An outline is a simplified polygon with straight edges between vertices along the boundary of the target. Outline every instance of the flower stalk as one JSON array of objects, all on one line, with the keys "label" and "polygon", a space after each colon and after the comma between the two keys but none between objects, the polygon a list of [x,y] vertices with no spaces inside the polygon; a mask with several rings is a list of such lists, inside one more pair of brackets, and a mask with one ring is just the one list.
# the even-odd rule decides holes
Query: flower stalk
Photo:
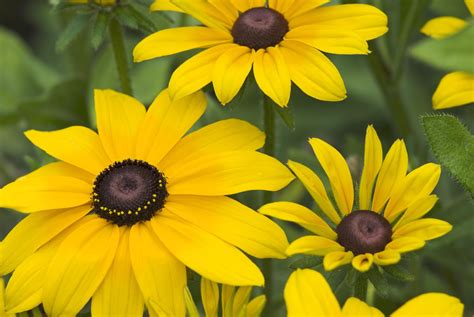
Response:
[{"label": "flower stalk", "polygon": [[123,32],[120,23],[114,18],[112,18],[109,24],[109,34],[115,58],[116,66],[122,92],[128,95],[133,95],[133,92],[130,79],[129,68],[126,49],[125,45]]}]

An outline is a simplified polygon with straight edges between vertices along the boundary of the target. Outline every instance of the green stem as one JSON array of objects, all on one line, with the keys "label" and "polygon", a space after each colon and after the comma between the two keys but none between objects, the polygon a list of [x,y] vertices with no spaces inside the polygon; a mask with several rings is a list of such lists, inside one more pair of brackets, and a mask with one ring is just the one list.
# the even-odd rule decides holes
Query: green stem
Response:
[{"label": "green stem", "polygon": [[[263,105],[263,116],[264,130],[266,135],[266,139],[264,147],[264,153],[271,156],[275,156],[276,142],[275,111],[273,101],[264,94]],[[273,293],[272,264],[271,259],[263,259],[263,272],[265,279],[265,292],[267,303],[265,306],[265,315],[272,316],[271,312],[274,306],[272,293]],[[273,193],[266,190],[263,194],[263,205],[271,202],[273,197]]]},{"label": "green stem", "polygon": [[366,299],[366,303],[370,306],[374,306],[375,296],[375,288],[373,284],[369,281],[368,281]]},{"label": "green stem", "polygon": [[109,33],[114,53],[116,65],[117,70],[121,86],[122,92],[128,95],[133,95],[129,72],[129,68],[127,56],[127,52],[125,46],[123,32],[121,26],[118,21],[114,18],[112,18],[109,25]]}]

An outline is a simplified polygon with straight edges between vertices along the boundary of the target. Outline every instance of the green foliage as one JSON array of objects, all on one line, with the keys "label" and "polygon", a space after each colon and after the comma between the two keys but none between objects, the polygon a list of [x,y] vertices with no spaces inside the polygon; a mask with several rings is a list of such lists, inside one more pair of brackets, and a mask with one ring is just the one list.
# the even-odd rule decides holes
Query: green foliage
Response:
[{"label": "green foliage", "polygon": [[292,262],[289,266],[292,269],[298,269],[310,268],[315,267],[322,264],[322,257],[307,255],[303,255]]},{"label": "green foliage", "polygon": [[105,11],[101,10],[96,13],[94,20],[93,26],[91,32],[91,44],[94,49],[96,49],[101,45],[104,40],[105,36],[107,32],[108,24],[110,17],[109,13]]},{"label": "green foliage", "polygon": [[473,43],[474,35],[474,23],[471,21],[467,27],[458,33],[447,38],[439,40],[433,39],[425,39],[412,48],[411,52],[414,57],[432,66],[448,71],[464,71],[474,73]]},{"label": "green foliage", "polygon": [[87,24],[90,20],[89,15],[79,14],[74,16],[69,24],[65,27],[64,31],[60,34],[56,44],[56,48],[58,51],[62,51],[69,46],[72,41],[77,38],[80,33],[86,28]]},{"label": "green foliage", "polygon": [[369,280],[374,286],[376,290],[378,295],[384,298],[386,298],[389,296],[389,292],[390,286],[388,281],[384,273],[384,271],[377,266],[374,266],[366,273]]},{"label": "green foliage", "polygon": [[474,137],[458,119],[449,115],[428,115],[422,117],[423,126],[433,153],[444,167],[448,169],[455,179],[465,187],[471,194],[474,198],[474,171],[473,167],[474,157]]}]

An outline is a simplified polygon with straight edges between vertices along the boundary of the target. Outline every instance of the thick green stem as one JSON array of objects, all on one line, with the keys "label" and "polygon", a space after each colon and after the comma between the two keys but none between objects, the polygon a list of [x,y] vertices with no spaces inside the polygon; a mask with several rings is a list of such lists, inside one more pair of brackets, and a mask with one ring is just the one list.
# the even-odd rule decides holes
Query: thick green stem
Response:
[{"label": "thick green stem", "polygon": [[[276,142],[275,111],[273,101],[264,94],[263,107],[263,116],[264,130],[266,135],[266,139],[264,147],[264,153],[271,156],[275,156]],[[272,309],[274,306],[273,298],[272,294],[273,290],[272,261],[266,258],[263,262],[263,272],[265,279],[265,293],[267,302],[265,310],[265,315],[272,316]],[[271,202],[273,197],[273,193],[268,191],[263,193],[263,205]]]},{"label": "thick green stem", "polygon": [[133,95],[129,72],[129,68],[123,33],[121,26],[118,21],[114,18],[112,18],[109,25],[109,33],[114,53],[116,65],[117,70],[120,82],[122,92],[128,95]]}]

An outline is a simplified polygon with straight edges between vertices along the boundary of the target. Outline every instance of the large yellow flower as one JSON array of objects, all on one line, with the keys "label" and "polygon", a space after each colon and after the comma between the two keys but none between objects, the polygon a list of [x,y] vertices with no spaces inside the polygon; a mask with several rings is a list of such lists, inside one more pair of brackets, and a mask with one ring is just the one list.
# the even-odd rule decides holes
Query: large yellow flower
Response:
[{"label": "large yellow flower", "polygon": [[[458,71],[447,74],[443,77],[432,97],[433,109],[445,109],[465,105],[474,102],[474,74]],[[465,21],[455,17],[446,16],[435,18],[429,21],[422,27],[421,32],[435,39],[442,39],[455,34],[466,27],[468,23]],[[465,3],[472,15],[474,15],[474,0],[465,0]]]},{"label": "large yellow flower", "polygon": [[76,126],[53,132],[27,131],[28,139],[59,161],[45,166],[0,189],[0,206],[14,209],[30,214],[12,230],[0,245],[0,271],[2,275],[14,271],[6,290],[7,309],[11,312],[28,310],[42,303],[48,316],[75,316],[92,296],[92,314],[96,316],[142,316],[144,303],[149,308],[152,301],[170,316],[184,316],[185,310],[183,292],[186,282],[186,266],[206,277],[221,283],[237,285],[263,285],[264,279],[259,269],[240,250],[259,258],[271,257],[282,258],[288,244],[284,233],[277,225],[235,200],[224,196],[250,190],[279,190],[294,178],[282,163],[256,151],[264,142],[264,133],[242,120],[229,119],[217,122],[184,136],[206,109],[206,100],[201,91],[173,103],[166,90],[161,93],[147,111],[141,103],[131,97],[108,90],[97,90],[95,94],[98,133],[84,127]]},{"label": "large yellow flower", "polygon": [[425,241],[440,237],[450,231],[452,227],[449,223],[436,219],[422,217],[431,210],[437,200],[437,196],[431,194],[439,179],[441,170],[438,164],[429,163],[415,169],[407,174],[408,158],[406,147],[402,140],[396,140],[383,160],[382,145],[373,127],[369,125],[366,136],[364,165],[359,187],[359,202],[354,206],[354,190],[350,170],[343,156],[333,147],[322,140],[314,138],[309,140],[316,156],[329,179],[337,209],[329,197],[320,178],[309,168],[297,162],[289,161],[290,167],[312,196],[324,215],[329,221],[327,222],[307,208],[293,202],[278,202],[267,204],[260,209],[261,213],[285,220],[297,223],[316,235],[305,236],[292,242],[287,251],[288,255],[305,254],[324,256],[324,269],[330,270],[352,262],[353,267],[362,272],[368,271],[374,263],[381,266],[394,264],[400,261],[401,253],[419,249],[425,245]]},{"label": "large yellow flower", "polygon": [[194,92],[212,82],[217,97],[222,104],[227,104],[236,96],[252,68],[257,83],[261,90],[280,106],[286,106],[289,101],[292,81],[304,92],[314,98],[329,101],[338,101],[347,97],[343,81],[337,69],[322,52],[337,54],[369,54],[367,41],[380,36],[387,31],[387,18],[385,14],[373,6],[358,4],[339,5],[320,7],[330,0],[156,0],[152,6],[151,10],[172,10],[185,12],[200,21],[204,26],[181,27],[159,31],[142,40],[134,49],[134,58],[137,62],[199,48],[208,48],[183,63],[173,74],[169,83],[170,95],[177,99]]},{"label": "large yellow flower", "polygon": [[[320,273],[309,269],[294,271],[286,284],[284,295],[288,313],[288,317],[383,317],[384,315],[377,309],[354,297],[350,297],[345,303],[342,310],[337,300],[328,283]],[[458,298],[440,293],[425,293],[412,299],[407,302],[389,316],[396,317],[463,317],[464,306]]]}]

